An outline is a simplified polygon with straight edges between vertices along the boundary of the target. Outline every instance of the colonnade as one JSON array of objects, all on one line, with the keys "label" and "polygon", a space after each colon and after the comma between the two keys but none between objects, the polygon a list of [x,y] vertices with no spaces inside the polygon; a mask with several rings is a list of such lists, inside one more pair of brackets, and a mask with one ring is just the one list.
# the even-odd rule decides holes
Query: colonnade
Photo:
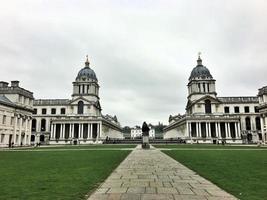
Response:
[{"label": "colonnade", "polygon": [[237,139],[241,137],[241,133],[240,124],[239,122],[187,122],[187,129],[189,137],[194,138],[220,138],[233,139]]},{"label": "colonnade", "polygon": [[102,123],[100,122],[96,122],[98,123],[52,123],[51,126],[51,139],[53,140],[57,139],[61,140],[68,139],[74,139],[72,138],[79,139],[97,139],[102,136],[101,135]]}]

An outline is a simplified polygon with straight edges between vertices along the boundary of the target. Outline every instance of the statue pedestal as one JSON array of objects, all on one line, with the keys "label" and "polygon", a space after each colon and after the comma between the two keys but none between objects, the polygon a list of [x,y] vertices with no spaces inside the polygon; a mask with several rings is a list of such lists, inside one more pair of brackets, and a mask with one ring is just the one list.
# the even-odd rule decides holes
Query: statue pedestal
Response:
[{"label": "statue pedestal", "polygon": [[149,136],[143,136],[142,139],[143,139],[142,142],[142,148],[145,149],[149,149],[150,148],[149,141]]}]

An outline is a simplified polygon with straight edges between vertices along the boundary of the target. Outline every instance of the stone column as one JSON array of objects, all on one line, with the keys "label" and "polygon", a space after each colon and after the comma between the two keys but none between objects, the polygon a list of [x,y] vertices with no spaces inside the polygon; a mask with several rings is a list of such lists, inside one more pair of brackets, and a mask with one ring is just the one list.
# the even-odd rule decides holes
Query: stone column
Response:
[{"label": "stone column", "polygon": [[222,138],[221,133],[221,128],[220,123],[217,123],[218,133],[218,138]]},{"label": "stone column", "polygon": [[60,138],[58,139],[62,139],[63,137],[63,124],[60,124]]},{"label": "stone column", "polygon": [[97,123],[97,139],[99,139],[99,125],[101,124]]},{"label": "stone column", "polygon": [[53,137],[54,129],[54,124],[51,124],[50,131],[50,139],[54,138]]},{"label": "stone column", "polygon": [[238,135],[238,131],[237,122],[235,122],[235,134],[236,138],[240,137]]},{"label": "stone column", "polygon": [[263,117],[265,116],[261,116],[260,118],[261,122],[261,128],[262,138],[262,142],[265,143],[265,138],[264,125],[264,118]]},{"label": "stone column", "polygon": [[231,138],[231,132],[230,127],[230,123],[227,123],[228,134],[228,138]]},{"label": "stone column", "polygon": [[91,123],[90,126],[90,137],[92,140],[93,136],[93,123]]},{"label": "stone column", "polygon": [[72,139],[73,138],[74,124],[72,122],[70,125],[70,138]]},{"label": "stone column", "polygon": [[15,145],[16,139],[15,141],[16,137],[17,130],[18,126],[17,128],[18,118],[18,117],[15,113],[14,118],[15,118],[14,121],[14,131],[12,141]]},{"label": "stone column", "polygon": [[196,137],[199,137],[199,126],[197,121],[196,124]]},{"label": "stone column", "polygon": [[238,136],[241,140],[241,133],[240,122],[237,122],[237,125],[238,129],[237,127],[238,131]]},{"label": "stone column", "polygon": [[28,133],[28,117],[27,115],[25,122],[25,134],[23,144],[26,145],[27,145],[27,135],[29,138]]},{"label": "stone column", "polygon": [[81,124],[81,133],[80,137],[82,140],[83,137],[83,135],[84,133],[83,134],[84,124]]},{"label": "stone column", "polygon": [[31,132],[32,123],[32,119],[29,119],[29,138],[27,143],[30,145],[31,143],[31,138],[32,130]]},{"label": "stone column", "polygon": [[90,137],[90,124],[86,125],[88,126],[87,131],[87,139],[91,138]]},{"label": "stone column", "polygon": [[199,137],[202,138],[202,132],[201,127],[201,123],[198,123],[199,127]]},{"label": "stone column", "polygon": [[225,135],[227,139],[228,137],[228,125],[227,124],[229,123],[225,123]]},{"label": "stone column", "polygon": [[206,131],[206,137],[209,138],[209,133],[208,129],[209,131],[208,126],[208,122],[205,123],[206,127],[205,125]]},{"label": "stone column", "polygon": [[218,124],[219,123],[215,122],[215,133],[217,137],[218,138],[219,138],[218,129]]},{"label": "stone column", "polygon": [[20,147],[21,143],[21,137],[22,123],[22,117],[20,117],[19,120],[19,133],[18,144]]},{"label": "stone column", "polygon": [[63,131],[62,135],[62,139],[65,139],[65,124],[63,124],[63,126],[62,133]]}]

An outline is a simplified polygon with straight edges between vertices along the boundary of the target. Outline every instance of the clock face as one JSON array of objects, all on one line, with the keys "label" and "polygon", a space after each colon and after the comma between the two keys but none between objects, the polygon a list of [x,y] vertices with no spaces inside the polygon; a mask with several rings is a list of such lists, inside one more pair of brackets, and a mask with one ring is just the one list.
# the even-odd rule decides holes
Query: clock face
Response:
[{"label": "clock face", "polygon": [[82,80],[85,81],[86,79],[86,77],[82,77]]}]

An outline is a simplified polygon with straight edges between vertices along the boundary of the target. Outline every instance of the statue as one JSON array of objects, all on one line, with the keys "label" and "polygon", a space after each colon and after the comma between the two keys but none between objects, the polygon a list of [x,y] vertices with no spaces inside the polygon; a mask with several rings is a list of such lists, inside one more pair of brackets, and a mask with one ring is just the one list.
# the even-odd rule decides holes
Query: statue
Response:
[{"label": "statue", "polygon": [[142,129],[142,140],[143,138],[142,144],[142,148],[144,149],[148,149],[150,148],[149,143],[149,130],[150,130],[146,122],[143,122]]}]

